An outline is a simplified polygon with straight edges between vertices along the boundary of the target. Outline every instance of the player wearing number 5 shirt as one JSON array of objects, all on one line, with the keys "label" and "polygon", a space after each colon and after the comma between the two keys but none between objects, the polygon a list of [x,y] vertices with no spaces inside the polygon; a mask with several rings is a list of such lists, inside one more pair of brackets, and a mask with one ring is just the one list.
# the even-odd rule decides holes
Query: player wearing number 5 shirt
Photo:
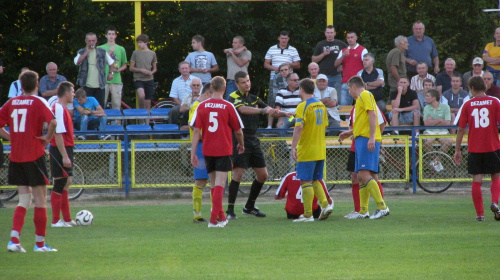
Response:
[{"label": "player wearing number 5 shirt", "polygon": [[202,139],[202,148],[205,159],[206,168],[209,175],[211,185],[212,201],[211,219],[207,227],[224,227],[227,223],[222,204],[222,199],[228,171],[232,170],[232,165],[230,157],[233,153],[232,140],[232,132],[234,131],[238,143],[237,147],[240,154],[244,152],[244,144],[242,128],[243,124],[233,104],[223,99],[226,85],[224,78],[217,76],[212,79],[211,84],[211,90],[213,93],[213,97],[200,103],[193,116],[190,125],[194,128],[192,140],[191,162],[194,167],[197,167],[199,163],[196,153],[197,147],[200,140],[200,130],[203,130]]},{"label": "player wearing number 5 shirt", "polygon": [[469,131],[468,136],[468,172],[473,175],[472,192],[472,197],[477,216],[476,221],[484,221],[484,213],[481,187],[483,174],[491,174],[491,204],[490,208],[494,214],[495,220],[500,220],[500,212],[498,204],[500,193],[500,142],[498,136],[498,126],[500,123],[500,102],[497,98],[485,95],[486,86],[481,76],[469,78],[468,85],[473,98],[465,102],[457,114],[459,117],[458,123],[459,129],[457,133],[456,144],[454,158],[455,162],[459,165],[462,159],[461,145],[466,126],[468,126]]}]

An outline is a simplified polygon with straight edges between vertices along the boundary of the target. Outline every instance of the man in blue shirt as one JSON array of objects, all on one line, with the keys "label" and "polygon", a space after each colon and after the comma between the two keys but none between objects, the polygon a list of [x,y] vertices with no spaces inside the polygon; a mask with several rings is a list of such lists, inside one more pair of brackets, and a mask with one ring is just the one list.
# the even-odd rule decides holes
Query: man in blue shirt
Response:
[{"label": "man in blue shirt", "polygon": [[[74,124],[75,128],[81,131],[86,131],[89,129],[98,129],[98,131],[104,131],[106,126],[107,120],[106,115],[103,109],[99,104],[96,98],[92,97],[87,97],[84,89],[80,88],[75,92],[74,109]],[[110,135],[99,134],[99,140],[110,140]],[[78,140],[86,140],[85,134],[78,136]]]},{"label": "man in blue shirt", "polygon": [[57,65],[53,62],[49,62],[46,66],[46,70],[47,74],[40,79],[39,84],[39,92],[44,98],[48,99],[53,96],[57,94],[57,88],[60,83],[68,80],[64,76],[57,74],[58,70]]},{"label": "man in blue shirt", "polygon": [[433,68],[435,74],[439,73],[439,59],[437,50],[434,41],[430,37],[424,36],[425,29],[425,25],[420,21],[416,21],[413,25],[413,36],[407,37],[408,42],[409,46],[404,54],[406,58],[407,68],[407,77],[411,78],[412,77],[418,74],[416,70],[416,67],[419,62],[425,62],[430,69],[434,64],[434,70]]}]

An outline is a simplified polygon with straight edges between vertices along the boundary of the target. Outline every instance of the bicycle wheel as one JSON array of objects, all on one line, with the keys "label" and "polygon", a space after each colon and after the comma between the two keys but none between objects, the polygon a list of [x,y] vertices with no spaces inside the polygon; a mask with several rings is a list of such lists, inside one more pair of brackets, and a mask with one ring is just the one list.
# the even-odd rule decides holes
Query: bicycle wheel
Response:
[{"label": "bicycle wheel", "polygon": [[69,200],[74,200],[81,196],[83,194],[84,190],[83,186],[85,183],[85,179],[84,174],[81,168],[76,164],[74,164],[73,167],[73,173],[72,182],[68,191],[69,191]]},{"label": "bicycle wheel", "polygon": [[18,193],[17,189],[1,189],[0,192],[0,200],[2,201],[6,201],[10,200],[15,197]]},{"label": "bicycle wheel", "polygon": [[[436,182],[421,182],[418,178],[433,179],[446,179],[453,178],[455,171],[457,167],[450,155],[444,153],[440,151],[430,151],[432,152],[425,153],[422,158],[422,174],[419,174],[419,168],[420,162],[417,162],[416,166],[417,170],[417,183],[421,189],[429,193],[441,193],[447,190],[452,186],[453,182],[444,181]],[[437,159],[439,160],[440,164],[433,162]]]}]

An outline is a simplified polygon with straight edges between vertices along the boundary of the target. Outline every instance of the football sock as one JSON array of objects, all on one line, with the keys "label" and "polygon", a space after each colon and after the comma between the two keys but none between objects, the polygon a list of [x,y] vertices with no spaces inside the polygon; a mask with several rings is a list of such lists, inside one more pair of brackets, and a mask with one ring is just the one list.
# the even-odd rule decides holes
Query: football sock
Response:
[{"label": "football sock", "polygon": [[472,187],[472,192],[471,190],[473,202],[476,212],[477,216],[484,216],[484,212],[482,195],[481,188],[482,183],[480,182],[474,182],[473,180]]},{"label": "football sock", "polygon": [[26,208],[19,206],[17,206],[14,212],[13,217],[13,224],[12,231],[18,232],[17,233],[17,238],[11,234],[11,241],[14,243],[18,244],[19,242],[19,236],[21,233],[24,223],[27,210]]},{"label": "football sock", "polygon": [[228,212],[234,212],[234,206],[237,196],[240,183],[241,182],[239,182],[232,180],[231,181],[228,188],[229,188],[228,193]]},{"label": "football sock", "polygon": [[193,204],[194,214],[194,218],[198,218],[201,217],[201,209],[202,201],[203,187],[195,185],[194,184],[192,194]]},{"label": "football sock", "polygon": [[379,181],[377,181],[378,186],[381,194],[382,198],[384,197],[383,187],[381,182]]},{"label": "football sock", "polygon": [[304,217],[311,217],[313,213],[312,212],[312,207],[314,196],[314,190],[312,186],[312,184],[303,184],[305,185],[301,185],[302,191],[302,195],[304,207]]},{"label": "football sock", "polygon": [[51,193],[51,197],[52,217],[52,224],[54,224],[58,222],[60,218],[60,214],[62,202],[62,195],[57,193],[54,191],[52,191]]},{"label": "football sock", "polygon": [[492,178],[491,189],[492,203],[494,203],[498,205],[499,201],[500,193],[500,178],[494,178],[493,180]]},{"label": "football sock", "polygon": [[368,189],[366,185],[361,186],[360,184],[359,194],[360,202],[360,210],[358,211],[360,214],[364,214],[367,213],[369,208],[368,209],[369,199],[370,195]]},{"label": "football sock", "polygon": [[72,220],[70,211],[69,198],[69,194],[68,190],[63,190],[62,197],[61,208],[62,214],[64,221],[69,222]]},{"label": "football sock", "polygon": [[36,244],[38,247],[42,247],[46,244],[44,244],[45,236],[42,236],[36,235]]},{"label": "football sock", "polygon": [[217,221],[218,217],[222,211],[222,205],[223,187],[219,186],[215,186],[213,189],[212,203],[213,203],[211,214],[210,223],[215,224],[217,224]]},{"label": "football sock", "polygon": [[217,197],[218,195],[218,200],[220,204],[218,218],[219,221],[223,221],[226,220],[225,211],[224,213],[223,203],[224,187],[220,186],[214,190],[214,195],[215,193]]},{"label": "football sock", "polygon": [[20,233],[18,231],[12,230],[11,233],[11,239],[10,239],[13,243],[18,244],[20,243]]},{"label": "football sock", "polygon": [[326,208],[328,205],[328,201],[326,197],[324,189],[320,182],[316,180],[315,179],[312,183],[313,191],[314,189],[314,194],[317,198],[320,203],[322,208]]},{"label": "football sock", "polygon": [[37,246],[42,247],[44,246],[44,241],[42,240],[40,241],[38,237],[44,237],[46,236],[46,232],[47,214],[46,208],[36,207],[34,209],[34,217],[33,219],[35,227],[35,233],[37,237]]},{"label": "football sock", "polygon": [[374,199],[377,204],[377,209],[381,210],[386,209],[386,206],[384,201],[380,192],[379,186],[376,181],[372,178],[371,178],[366,185],[366,187],[369,193]]},{"label": "football sock", "polygon": [[247,202],[245,206],[246,209],[253,209],[255,205],[255,202],[259,195],[263,185],[263,183],[258,182],[255,178],[254,181],[252,183],[249,196]]},{"label": "football sock", "polygon": [[360,210],[360,186],[358,182],[357,184],[353,184],[351,185],[352,189],[352,194],[354,205],[354,211],[359,212]]}]

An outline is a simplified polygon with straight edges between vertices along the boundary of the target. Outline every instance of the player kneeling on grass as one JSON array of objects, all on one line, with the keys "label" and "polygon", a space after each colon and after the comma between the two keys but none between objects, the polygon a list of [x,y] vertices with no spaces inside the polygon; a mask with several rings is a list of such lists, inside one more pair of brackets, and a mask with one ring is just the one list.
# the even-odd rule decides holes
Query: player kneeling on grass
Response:
[{"label": "player kneeling on grass", "polygon": [[[76,223],[72,220],[70,210],[68,194],[68,190],[72,179],[74,138],[73,135],[73,125],[72,118],[67,108],[67,104],[73,102],[74,94],[74,85],[69,82],[61,82],[57,89],[58,102],[53,105],[52,109],[57,120],[57,124],[54,137],[52,138],[49,149],[50,155],[50,162],[51,172],[53,179],[53,188],[51,194],[52,218],[51,227],[69,227],[76,226]],[[60,220],[60,213],[61,211],[64,219]]]},{"label": "player kneeling on grass", "polygon": [[232,134],[233,130],[238,143],[237,147],[239,155],[244,152],[244,144],[242,128],[243,124],[233,104],[223,99],[226,85],[224,78],[217,76],[212,79],[210,89],[213,93],[213,97],[202,102],[198,106],[189,125],[195,127],[193,133],[191,151],[191,164],[195,167],[199,166],[199,160],[197,156],[197,150],[201,135],[203,154],[207,171],[210,179],[212,199],[212,206],[210,222],[208,224],[208,228],[217,227],[224,227],[228,224],[223,208],[222,201],[224,188],[227,178],[227,173],[231,170],[232,166],[230,157],[233,151],[232,144]]},{"label": "player kneeling on grass", "polygon": [[[296,172],[291,172],[286,175],[282,180],[276,192],[275,199],[278,200],[287,197],[285,208],[285,210],[287,213],[287,219],[297,219],[304,214],[304,206],[302,200],[302,192],[301,188],[300,181],[296,176]],[[313,208],[313,216],[315,219],[319,218],[321,213],[321,209],[317,203],[317,198],[315,197],[313,201],[312,210]],[[319,181],[323,188],[326,198],[327,196],[328,203],[333,205],[333,201],[329,195],[325,184],[323,180],[319,180]]]},{"label": "player kneeling on grass", "polygon": [[466,126],[469,128],[468,139],[468,173],[473,175],[472,190],[472,197],[476,212],[476,221],[484,221],[484,215],[483,202],[481,188],[483,174],[491,174],[491,204],[490,208],[494,215],[495,220],[500,221],[500,210],[498,206],[500,191],[500,144],[497,127],[500,123],[500,101],[496,98],[485,95],[486,86],[480,75],[469,79],[468,83],[473,99],[466,101],[457,113],[459,117],[458,124],[459,128],[457,134],[454,158],[455,163],[459,165],[462,159],[461,145]]},{"label": "player kneeling on grass", "polygon": [[328,115],[325,107],[323,103],[313,97],[314,91],[314,82],[310,79],[303,79],[299,84],[299,93],[303,101],[297,106],[296,113],[296,120],[291,147],[293,159],[297,161],[297,176],[300,180],[304,209],[304,213],[292,222],[314,222],[312,206],[315,195],[321,203],[322,209],[319,220],[326,220],[333,210],[333,202],[329,204],[322,186],[319,181],[323,179],[324,161],[326,157],[326,144],[325,133],[328,126]]}]

